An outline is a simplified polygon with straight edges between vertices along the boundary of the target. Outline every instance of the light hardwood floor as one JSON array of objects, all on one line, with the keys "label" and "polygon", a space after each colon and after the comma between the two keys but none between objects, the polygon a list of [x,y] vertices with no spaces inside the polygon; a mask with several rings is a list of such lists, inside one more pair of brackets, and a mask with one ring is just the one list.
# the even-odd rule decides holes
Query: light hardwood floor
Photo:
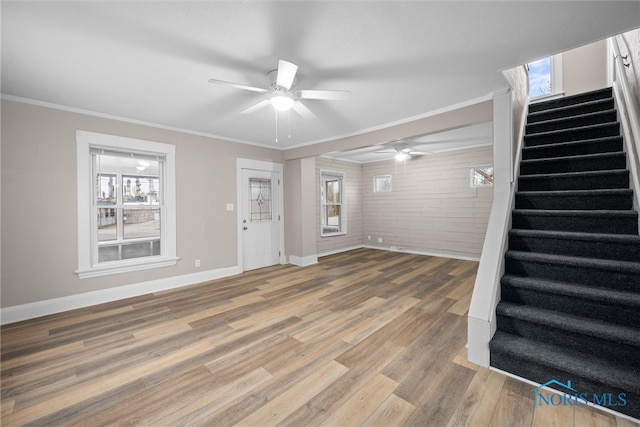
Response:
[{"label": "light hardwood floor", "polygon": [[2,328],[2,425],[91,426],[116,425],[297,426],[631,426],[636,424],[589,407],[534,408],[529,385],[466,361],[466,316],[477,267],[475,262],[362,249],[323,258],[314,267],[275,266],[212,282],[68,312],[8,325]]}]

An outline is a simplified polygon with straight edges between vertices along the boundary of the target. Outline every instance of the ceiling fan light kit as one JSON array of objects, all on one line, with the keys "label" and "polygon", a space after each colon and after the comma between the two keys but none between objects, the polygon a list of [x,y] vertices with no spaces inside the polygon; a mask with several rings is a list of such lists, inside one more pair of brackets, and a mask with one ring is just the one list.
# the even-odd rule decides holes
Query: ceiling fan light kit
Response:
[{"label": "ceiling fan light kit", "polygon": [[230,82],[216,79],[208,79],[209,83],[229,86],[240,89],[261,93],[266,93],[271,92],[268,98],[261,101],[242,111],[243,114],[247,114],[252,113],[270,104],[278,111],[288,111],[292,109],[304,119],[308,120],[316,117],[300,100],[305,99],[330,100],[342,100],[347,99],[350,95],[350,91],[344,90],[300,90],[294,93],[292,89],[297,81],[296,76],[298,68],[296,64],[283,60],[279,60],[277,69],[267,72],[267,78],[269,79],[270,89],[259,88],[243,84]]},{"label": "ceiling fan light kit", "polygon": [[411,157],[410,154],[404,151],[398,151],[395,155],[395,159],[398,161],[403,161],[407,160]]},{"label": "ceiling fan light kit", "polygon": [[269,102],[276,110],[281,111],[286,111],[290,110],[293,106],[295,102],[294,98],[289,94],[283,91],[277,91],[274,95],[269,98]]}]

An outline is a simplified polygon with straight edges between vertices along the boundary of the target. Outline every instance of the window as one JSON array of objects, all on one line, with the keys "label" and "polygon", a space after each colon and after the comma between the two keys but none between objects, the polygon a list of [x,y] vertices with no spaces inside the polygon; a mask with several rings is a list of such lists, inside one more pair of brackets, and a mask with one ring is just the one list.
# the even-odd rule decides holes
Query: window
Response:
[{"label": "window", "polygon": [[346,205],[344,191],[345,173],[341,172],[327,171],[321,171],[320,178],[320,183],[321,227],[321,236],[326,236],[346,234]]},{"label": "window", "polygon": [[492,186],[494,178],[494,170],[493,165],[484,165],[482,166],[475,166],[470,168],[470,187],[479,187]]},{"label": "window", "polygon": [[550,57],[543,58],[527,64],[529,79],[529,95],[530,99],[548,97],[563,94],[562,63],[562,54],[558,54]]},{"label": "window", "polygon": [[171,265],[177,262],[175,244],[175,163],[174,159],[175,147],[171,145],[81,131],[77,131],[78,226],[78,276],[84,278]]},{"label": "window", "polygon": [[389,192],[393,191],[392,190],[392,175],[378,175],[373,177],[373,193]]}]

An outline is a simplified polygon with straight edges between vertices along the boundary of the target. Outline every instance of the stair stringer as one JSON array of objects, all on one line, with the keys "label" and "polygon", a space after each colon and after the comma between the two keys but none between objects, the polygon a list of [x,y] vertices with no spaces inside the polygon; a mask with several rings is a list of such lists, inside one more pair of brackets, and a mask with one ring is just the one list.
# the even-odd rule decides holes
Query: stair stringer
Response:
[{"label": "stair stringer", "polygon": [[516,177],[518,178],[528,112],[529,100],[527,87],[526,97],[521,100],[523,109],[519,124],[513,121],[515,107],[513,100],[514,94],[510,89],[503,94],[494,94],[494,109],[493,113],[494,123],[494,171],[500,165],[503,170],[509,170],[508,174],[501,176],[496,175],[495,179],[501,179],[500,183],[494,183],[494,198],[482,250],[468,316],[468,360],[484,367],[490,367],[490,353],[489,344],[497,328],[496,308],[501,298],[501,288],[500,281],[505,272],[505,256],[508,247],[509,231],[512,226],[512,212],[515,207],[515,196],[518,185]]}]

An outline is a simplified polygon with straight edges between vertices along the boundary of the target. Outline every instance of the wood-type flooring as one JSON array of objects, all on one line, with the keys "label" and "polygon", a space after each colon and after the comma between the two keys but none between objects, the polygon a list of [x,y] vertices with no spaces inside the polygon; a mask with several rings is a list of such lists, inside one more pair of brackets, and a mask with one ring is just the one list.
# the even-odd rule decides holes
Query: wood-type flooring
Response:
[{"label": "wood-type flooring", "polygon": [[135,425],[162,426],[505,426],[637,426],[630,421],[590,407],[534,407],[530,385],[466,361],[466,318],[477,267],[477,262],[365,249],[324,257],[316,265],[302,268],[290,265],[274,266],[219,280],[6,325],[1,329],[1,422],[2,426],[114,426]]}]

